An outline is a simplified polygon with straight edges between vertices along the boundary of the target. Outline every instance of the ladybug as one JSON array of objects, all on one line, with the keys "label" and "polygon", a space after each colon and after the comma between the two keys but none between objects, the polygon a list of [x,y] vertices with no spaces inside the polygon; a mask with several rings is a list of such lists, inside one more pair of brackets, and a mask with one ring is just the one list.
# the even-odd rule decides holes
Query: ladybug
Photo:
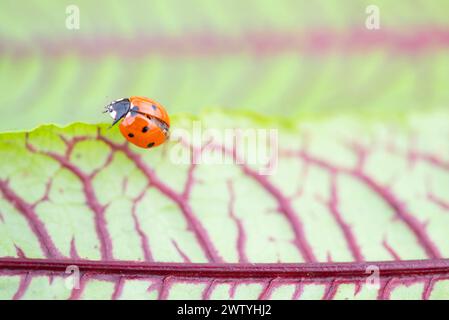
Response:
[{"label": "ladybug", "polygon": [[139,96],[131,96],[133,97],[120,99],[112,102],[105,107],[104,113],[108,113],[114,119],[111,127],[123,119],[120,124],[119,128],[122,134],[128,141],[141,148],[151,148],[159,145],[163,143],[168,139],[169,133],[170,121],[167,113],[163,106],[157,102],[148,98]]}]

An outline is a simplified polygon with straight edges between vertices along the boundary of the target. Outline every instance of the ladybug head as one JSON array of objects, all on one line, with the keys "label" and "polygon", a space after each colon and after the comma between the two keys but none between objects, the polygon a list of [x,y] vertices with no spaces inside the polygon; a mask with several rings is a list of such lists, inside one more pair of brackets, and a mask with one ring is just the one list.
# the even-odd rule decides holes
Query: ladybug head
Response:
[{"label": "ladybug head", "polygon": [[104,113],[109,113],[109,115],[113,118],[113,122],[111,126],[113,126],[123,118],[126,116],[130,109],[130,102],[128,98],[123,98],[125,99],[120,99],[112,102],[105,107],[105,109]]}]

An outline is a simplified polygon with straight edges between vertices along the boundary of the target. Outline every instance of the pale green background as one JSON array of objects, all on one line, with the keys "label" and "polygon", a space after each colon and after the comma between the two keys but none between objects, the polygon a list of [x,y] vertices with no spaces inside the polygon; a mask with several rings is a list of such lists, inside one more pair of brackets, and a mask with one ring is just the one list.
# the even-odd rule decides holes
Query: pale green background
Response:
[{"label": "pale green background", "polygon": [[[447,31],[449,5],[448,1],[359,1],[351,0],[287,1],[251,0],[239,1],[181,0],[53,1],[23,1],[3,0],[0,4],[0,109],[2,116],[0,130],[14,130],[31,128],[43,123],[66,124],[75,121],[102,122],[106,120],[99,112],[108,101],[132,95],[143,95],[157,99],[167,107],[170,113],[184,112],[195,113],[204,108],[217,107],[256,111],[266,114],[285,115],[314,112],[330,113],[348,110],[371,113],[405,111],[413,109],[447,108],[449,100],[449,71],[448,42],[436,45],[427,44],[422,52],[411,51],[399,52],[386,39],[362,52],[342,39],[358,30],[365,30],[366,6],[373,3],[380,8],[381,28],[377,33],[397,34],[414,39],[421,32]],[[279,37],[304,35],[312,37],[321,33],[333,40],[338,48],[320,54],[303,50],[275,48],[268,54],[258,53],[255,44],[244,40],[248,35],[257,34],[262,45]],[[189,39],[201,35],[212,41],[238,41],[237,45],[223,48],[215,52],[208,51],[185,54],[185,49],[193,45]],[[80,8],[80,30],[66,29],[66,7],[71,3]],[[163,51],[161,43],[175,39],[179,43],[173,50]],[[134,54],[120,54],[114,47],[128,50]],[[107,40],[111,45],[101,45]]]}]

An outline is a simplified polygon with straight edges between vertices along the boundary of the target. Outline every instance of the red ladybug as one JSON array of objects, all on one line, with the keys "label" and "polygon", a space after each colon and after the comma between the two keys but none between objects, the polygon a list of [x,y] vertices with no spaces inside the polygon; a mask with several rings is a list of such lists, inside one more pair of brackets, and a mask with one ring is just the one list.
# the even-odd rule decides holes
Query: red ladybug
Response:
[{"label": "red ladybug", "polygon": [[113,119],[112,127],[122,119],[119,127],[121,132],[126,139],[137,146],[144,148],[149,148],[157,146],[165,142],[169,135],[170,120],[166,111],[162,105],[155,101],[144,97],[136,96],[131,96],[133,97],[120,99],[112,102],[105,107],[105,113],[108,112]]}]

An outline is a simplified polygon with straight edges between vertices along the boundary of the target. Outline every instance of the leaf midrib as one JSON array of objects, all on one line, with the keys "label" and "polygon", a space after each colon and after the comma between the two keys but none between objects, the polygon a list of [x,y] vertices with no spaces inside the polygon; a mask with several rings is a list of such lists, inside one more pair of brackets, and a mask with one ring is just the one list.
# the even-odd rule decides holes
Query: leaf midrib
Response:
[{"label": "leaf midrib", "polygon": [[0,273],[30,272],[51,273],[65,273],[68,266],[77,266],[82,273],[89,273],[109,275],[123,275],[140,277],[151,276],[168,276],[188,278],[207,278],[228,279],[255,278],[264,279],[269,278],[290,279],[294,278],[309,279],[326,279],[330,278],[347,279],[356,279],[365,278],[370,275],[369,267],[379,267],[379,274],[383,277],[396,277],[449,275],[449,259],[417,260],[389,261],[358,262],[322,263],[183,263],[154,263],[131,261],[102,261],[67,259],[39,259],[17,258],[0,258]]}]

